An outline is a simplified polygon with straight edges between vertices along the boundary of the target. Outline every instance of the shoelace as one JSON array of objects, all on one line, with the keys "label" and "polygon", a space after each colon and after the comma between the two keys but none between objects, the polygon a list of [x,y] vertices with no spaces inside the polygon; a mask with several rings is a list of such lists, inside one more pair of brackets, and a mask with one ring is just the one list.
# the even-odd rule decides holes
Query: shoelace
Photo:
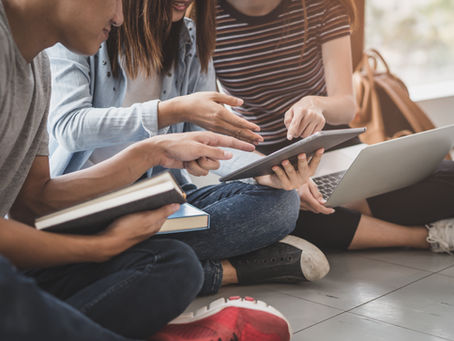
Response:
[{"label": "shoelace", "polygon": [[454,240],[454,227],[451,223],[444,228],[436,228],[429,224],[425,226],[429,229],[429,234],[427,238],[426,237],[427,242],[432,243],[438,243],[439,247],[445,252],[451,255],[453,255],[451,251],[454,250],[454,245],[450,245],[448,241],[450,240]]}]

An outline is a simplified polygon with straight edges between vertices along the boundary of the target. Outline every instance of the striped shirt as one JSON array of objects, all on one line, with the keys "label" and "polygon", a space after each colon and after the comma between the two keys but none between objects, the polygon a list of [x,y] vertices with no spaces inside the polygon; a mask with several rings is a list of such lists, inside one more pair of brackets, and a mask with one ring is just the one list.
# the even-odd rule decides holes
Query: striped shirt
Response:
[{"label": "striped shirt", "polygon": [[244,102],[243,106],[233,108],[235,113],[260,126],[264,141],[258,148],[275,149],[286,143],[286,128],[283,120],[285,112],[296,102],[303,97],[310,95],[327,96],[321,47],[324,42],[350,34],[349,18],[345,9],[335,0],[306,0],[308,27],[307,40],[304,44],[304,13],[301,0],[284,0],[270,13],[264,16],[253,17],[242,14],[224,0],[219,0],[217,7],[217,30],[216,47],[213,58],[217,76],[223,88],[227,93],[242,98]]}]

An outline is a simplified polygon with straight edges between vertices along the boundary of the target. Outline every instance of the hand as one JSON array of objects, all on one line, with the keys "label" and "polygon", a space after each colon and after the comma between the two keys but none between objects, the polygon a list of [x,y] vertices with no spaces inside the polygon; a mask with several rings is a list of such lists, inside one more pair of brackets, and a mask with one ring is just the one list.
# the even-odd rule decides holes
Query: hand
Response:
[{"label": "hand", "polygon": [[317,186],[312,179],[309,178],[307,182],[299,188],[297,189],[300,199],[300,209],[306,211],[311,211],[315,213],[331,214],[336,211],[323,205],[327,202],[323,198],[322,194],[319,191]]},{"label": "hand", "polygon": [[282,167],[277,166],[272,167],[275,174],[260,176],[255,178],[259,184],[275,188],[278,188],[286,190],[291,190],[299,188],[306,183],[315,172],[320,162],[320,160],[323,154],[323,149],[319,149],[314,155],[309,163],[308,162],[305,154],[298,155],[298,166],[297,171],[288,160],[285,160],[281,163]]},{"label": "hand", "polygon": [[[116,220],[112,223],[103,231],[98,235],[102,240],[100,245],[105,245],[104,255],[97,260],[101,261],[105,261],[144,240],[149,238],[159,231],[168,216],[176,212],[180,206],[179,204],[171,204],[152,211],[145,211],[124,216]],[[99,250],[103,250],[102,246]]]},{"label": "hand", "polygon": [[263,138],[255,132],[260,131],[260,127],[236,115],[223,106],[226,104],[232,106],[238,106],[242,104],[242,100],[228,95],[215,92],[199,92],[189,95],[175,98],[175,101],[179,102],[178,107],[182,109],[178,112],[183,112],[185,121],[191,122],[205,129],[215,132],[232,136],[250,143],[257,144],[263,141]]},{"label": "hand", "polygon": [[188,133],[170,134],[155,136],[145,141],[147,143],[148,154],[157,155],[159,159],[157,163],[167,168],[185,168],[194,175],[206,175],[209,169],[210,170],[219,168],[219,160],[227,160],[231,158],[233,154],[216,147],[226,147],[233,148],[245,151],[252,151],[256,148],[250,144],[231,137],[210,132],[190,132]]},{"label": "hand", "polygon": [[313,134],[321,130],[325,126],[326,121],[321,108],[316,103],[316,97],[312,96],[307,96],[294,104],[285,114],[284,119],[284,123],[288,131],[287,134],[287,139],[292,140],[293,138],[300,137],[304,138]]}]

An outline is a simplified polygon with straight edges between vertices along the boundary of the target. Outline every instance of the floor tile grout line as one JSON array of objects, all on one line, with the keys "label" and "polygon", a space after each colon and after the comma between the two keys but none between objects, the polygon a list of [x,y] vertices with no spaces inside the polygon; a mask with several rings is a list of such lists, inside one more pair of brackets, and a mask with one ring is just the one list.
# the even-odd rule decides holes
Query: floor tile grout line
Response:
[{"label": "floor tile grout line", "polygon": [[369,303],[374,301],[403,288],[407,286],[429,277],[437,273],[425,271],[428,273],[422,277],[401,286],[401,287],[394,289],[368,301],[360,304],[361,305],[355,306],[346,310],[342,308],[337,307],[324,303],[322,303],[305,298],[286,292],[282,291],[282,289],[277,289],[272,287],[268,287],[268,288],[281,294],[282,294],[308,302],[320,305],[340,311],[345,312],[350,312],[350,311]]},{"label": "floor tile grout line", "polygon": [[431,336],[439,338],[445,340],[450,341],[454,341],[454,339],[451,339],[437,335],[432,334],[418,330],[417,330],[407,327],[385,321],[382,320],[377,318],[368,316],[353,312],[347,312],[354,315],[362,317],[376,321],[378,321],[388,325],[390,325],[408,330],[422,334]]},{"label": "floor tile grout line", "polygon": [[405,265],[393,262],[375,258],[374,257],[366,256],[360,256],[360,257],[372,260],[394,265],[405,267],[411,269],[423,271],[427,272],[436,273],[440,271],[443,271],[449,268],[454,267],[454,263],[445,268],[436,271],[430,270],[425,269],[407,265]]},{"label": "floor tile grout line", "polygon": [[345,310],[340,308],[336,307],[323,303],[318,302],[305,298],[299,297],[301,296],[296,296],[296,295],[281,291],[277,290],[279,289],[274,289],[279,293],[293,298],[301,299],[300,300],[314,304],[323,306],[329,308],[334,309],[340,312],[345,312]]},{"label": "floor tile grout line", "polygon": [[345,313],[353,313],[352,310],[356,309],[362,306],[367,304],[384,297],[397,291],[410,285],[434,275],[434,273],[430,273],[430,274],[406,284],[385,294],[379,296],[375,298],[356,306],[346,310],[338,314],[313,324],[302,329],[297,332],[299,332],[307,329],[329,320]]},{"label": "floor tile grout line", "polygon": [[342,311],[337,314],[320,321],[313,324],[309,326],[303,328],[293,333],[293,335],[294,335],[300,332],[308,329],[325,322],[337,317],[346,313],[346,311]]},{"label": "floor tile grout line", "polygon": [[330,320],[342,315],[347,314],[351,314],[356,316],[365,318],[386,324],[387,325],[395,326],[396,327],[414,332],[419,334],[431,336],[438,338],[442,340],[450,341],[454,341],[453,339],[450,339],[436,335],[431,334],[423,332],[406,327],[384,321],[364,315],[363,315],[349,311],[345,311],[328,318],[327,318],[312,325],[301,329],[293,333],[293,335],[295,335],[303,331]]}]

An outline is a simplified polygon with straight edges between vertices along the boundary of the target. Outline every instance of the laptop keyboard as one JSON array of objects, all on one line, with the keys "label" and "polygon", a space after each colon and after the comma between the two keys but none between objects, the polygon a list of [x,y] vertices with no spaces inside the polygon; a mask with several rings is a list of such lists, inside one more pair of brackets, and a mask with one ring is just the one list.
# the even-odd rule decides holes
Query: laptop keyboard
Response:
[{"label": "laptop keyboard", "polygon": [[332,193],[341,180],[346,171],[344,171],[346,170],[338,172],[329,174],[315,178],[311,179],[314,181],[323,197],[326,201],[330,197]]}]

